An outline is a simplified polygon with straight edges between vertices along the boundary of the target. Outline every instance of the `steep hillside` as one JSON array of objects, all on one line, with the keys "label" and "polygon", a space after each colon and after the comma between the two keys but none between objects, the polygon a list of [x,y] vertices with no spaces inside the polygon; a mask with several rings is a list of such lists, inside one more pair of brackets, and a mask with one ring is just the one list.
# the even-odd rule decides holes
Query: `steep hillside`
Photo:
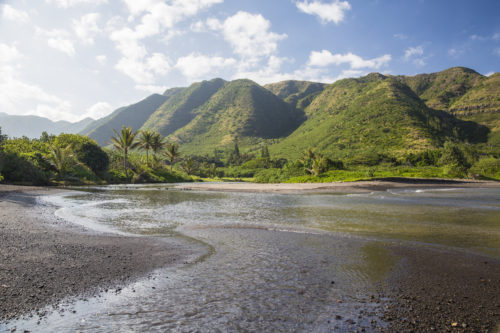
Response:
[{"label": "steep hillside", "polygon": [[500,152],[500,73],[496,73],[488,77],[484,77],[480,82],[457,101],[451,105],[450,112],[457,117],[461,119],[473,121],[486,126],[491,130],[488,139],[488,145],[494,150]]},{"label": "steep hillside", "polygon": [[189,152],[212,152],[215,147],[224,147],[231,146],[237,138],[242,146],[256,143],[264,139],[268,139],[285,137],[298,127],[304,119],[304,114],[279,98],[266,89],[249,80],[236,80],[227,83],[205,103],[192,111],[194,118],[190,123],[176,131],[171,137],[181,143],[184,151]]},{"label": "steep hillside", "polygon": [[150,116],[145,123],[141,124],[143,130],[148,128],[156,131],[166,136],[171,134],[182,127],[188,124],[195,117],[194,110],[208,101],[210,97],[220,89],[226,82],[221,79],[214,79],[210,81],[205,81],[193,84],[188,88],[174,92],[170,92],[169,99]]},{"label": "steep hillside", "polygon": [[75,123],[64,121],[60,121],[54,122],[46,118],[35,116],[25,116],[9,115],[4,113],[0,113],[0,125],[3,134],[6,134],[11,137],[19,137],[26,136],[29,138],[39,138],[44,131],[50,134],[57,135],[61,133],[77,133],[94,121],[93,119],[87,118]]},{"label": "steep hillside", "polygon": [[480,74],[471,69],[463,67],[454,67],[440,72],[428,74],[422,74],[414,76],[400,76],[396,78],[407,85],[431,108],[441,110],[448,110],[452,104],[465,94],[470,89],[480,83],[484,77]]},{"label": "steep hillside", "polygon": [[286,102],[289,103],[295,107],[302,109],[305,109],[319,93],[321,93],[326,85],[321,83],[312,82],[306,81],[299,81],[289,80],[265,85],[264,87],[282,99]]},{"label": "steep hillside", "polygon": [[362,78],[341,80],[325,88],[306,110],[310,118],[287,138],[271,148],[272,153],[284,156],[299,157],[303,150],[312,147],[336,158],[356,158],[376,153],[394,156],[400,156],[413,151],[419,151],[436,147],[449,138],[456,138],[473,142],[484,141],[488,132],[486,128],[473,123],[460,120],[445,112],[432,110],[406,85],[398,78],[388,77],[375,73]]},{"label": "steep hillside", "polygon": [[163,95],[154,94],[139,102],[123,108],[118,109],[108,116],[99,120],[96,124],[92,124],[81,132],[81,134],[87,135],[102,145],[107,145],[113,133],[113,129],[119,131],[122,126],[130,126],[135,130],[140,128],[153,112],[169,98]]}]

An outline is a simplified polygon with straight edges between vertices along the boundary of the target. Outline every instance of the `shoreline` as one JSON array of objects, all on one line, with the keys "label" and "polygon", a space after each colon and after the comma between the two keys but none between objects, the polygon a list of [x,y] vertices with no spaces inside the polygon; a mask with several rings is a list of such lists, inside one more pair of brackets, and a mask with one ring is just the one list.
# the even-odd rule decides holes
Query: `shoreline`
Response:
[{"label": "shoreline", "polygon": [[218,183],[202,183],[174,185],[174,188],[180,190],[193,190],[210,191],[233,192],[275,193],[312,193],[321,192],[344,193],[367,193],[381,191],[385,191],[389,189],[426,188],[430,189],[437,188],[500,188],[500,182],[490,181],[468,180],[429,179],[411,178],[390,178],[377,180],[346,182],[320,183],[266,183],[266,184],[238,182]]},{"label": "shoreline", "polygon": [[119,289],[126,284],[147,276],[157,269],[182,264],[197,252],[194,247],[182,242],[157,237],[139,236],[135,237],[101,233],[89,230],[56,217],[54,213],[55,208],[38,204],[35,199],[40,195],[56,194],[66,190],[56,188],[4,185],[0,186],[0,321],[8,321],[32,313],[44,317],[43,307],[53,305],[55,310],[62,300],[74,296],[78,298],[95,295],[101,291],[111,289]]},{"label": "shoreline", "polygon": [[[66,191],[55,188],[0,185],[0,307],[0,323],[32,313],[44,318],[43,308],[48,305],[58,309],[61,300],[71,296],[79,298],[96,295],[104,290],[117,290],[136,279],[147,276],[157,268],[174,267],[196,253],[193,247],[173,243],[166,239],[150,237],[133,237],[93,232],[56,217],[54,213],[54,208],[36,204],[36,197]],[[485,331],[500,332],[500,259],[448,249],[396,243],[384,245],[388,251],[398,258],[396,268],[382,283],[378,299],[390,298],[389,303],[383,302],[385,307],[381,319],[388,323],[387,331],[451,331],[462,332]],[[293,193],[297,191],[306,193],[331,192],[343,193],[348,189],[367,192],[384,191],[390,188],[468,188],[483,187],[500,188],[500,184],[492,182],[476,182],[414,183],[370,181],[366,182],[325,184],[266,184],[272,187],[259,187],[258,192]],[[222,183],[206,185],[225,185],[215,190],[242,191],[243,186],[263,184]]]}]

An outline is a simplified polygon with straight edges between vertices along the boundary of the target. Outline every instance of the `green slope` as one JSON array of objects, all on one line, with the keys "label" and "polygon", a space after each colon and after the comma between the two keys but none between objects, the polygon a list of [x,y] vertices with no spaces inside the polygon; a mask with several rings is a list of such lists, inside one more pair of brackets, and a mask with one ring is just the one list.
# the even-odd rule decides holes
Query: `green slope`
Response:
[{"label": "green slope", "polygon": [[224,85],[225,81],[221,79],[212,79],[214,80],[194,83],[190,87],[177,92],[176,94],[172,94],[170,98],[153,113],[142,126],[142,129],[151,129],[156,131],[165,136],[169,135],[186,125],[196,116],[194,110],[208,101],[208,99]]},{"label": "green slope", "polygon": [[479,83],[485,77],[471,69],[463,67],[453,67],[440,72],[428,74],[422,74],[414,76],[402,76],[396,77],[402,82],[410,87],[429,107],[440,110],[445,110],[449,109],[451,105],[466,93],[470,89]]},{"label": "green slope", "polygon": [[97,121],[98,122],[80,133],[82,133],[97,141],[101,145],[105,145],[109,144],[110,139],[113,134],[113,129],[119,131],[122,126],[131,126],[134,130],[139,129],[155,110],[168,99],[165,95],[154,94],[135,104],[125,107],[119,108],[110,115]]},{"label": "green slope", "polygon": [[382,154],[397,157],[413,151],[419,151],[436,147],[449,138],[456,138],[473,142],[486,141],[487,129],[474,123],[460,120],[445,112],[430,109],[400,78],[388,77],[375,73],[362,78],[342,80],[326,87],[322,93],[314,99],[306,111],[310,118],[288,137],[270,148],[273,154],[290,157],[298,157],[305,149],[313,147],[335,158],[357,158],[365,155]]},{"label": "green slope", "polygon": [[295,107],[302,109],[305,109],[312,101],[315,97],[321,93],[326,85],[321,83],[305,81],[290,80],[264,85],[264,87],[282,99],[286,102],[291,104]]},{"label": "green slope", "polygon": [[288,135],[299,126],[304,119],[303,112],[286,103],[266,89],[249,80],[236,80],[227,83],[205,103],[191,112],[195,116],[189,124],[177,130],[171,137],[182,145],[183,152],[204,153],[211,152],[217,147],[231,147],[237,139],[242,147],[254,145],[266,139],[280,138]]}]

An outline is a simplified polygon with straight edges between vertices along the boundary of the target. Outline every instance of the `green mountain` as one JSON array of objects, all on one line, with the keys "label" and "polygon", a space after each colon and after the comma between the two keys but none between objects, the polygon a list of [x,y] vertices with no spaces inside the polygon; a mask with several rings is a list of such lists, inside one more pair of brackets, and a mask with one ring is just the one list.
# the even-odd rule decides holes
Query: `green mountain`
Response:
[{"label": "green mountain", "polygon": [[[315,98],[306,110],[308,118],[297,130],[277,144],[271,147],[271,152],[282,156],[297,157],[306,149],[312,147],[333,157],[340,158],[355,158],[377,154],[393,156],[401,156],[410,152],[415,152],[437,147],[445,141],[452,138],[471,142],[480,142],[486,140],[488,129],[475,123],[460,120],[448,113],[429,108],[415,92],[416,88],[411,88],[399,77],[388,77],[374,73],[361,78],[340,80],[326,87],[322,93]],[[431,83],[422,92],[432,87]]]},{"label": "green mountain", "polygon": [[177,129],[170,137],[181,144],[183,151],[195,153],[211,153],[216,147],[220,148],[232,146],[236,140],[243,146],[252,146],[266,139],[270,139],[286,137],[301,124],[304,119],[304,113],[284,101],[266,89],[249,80],[236,80],[226,83],[204,103],[195,109],[190,110],[191,121],[183,127]]},{"label": "green mountain", "polygon": [[221,79],[212,79],[214,80],[195,83],[189,87],[174,93],[170,92],[168,100],[152,114],[146,122],[141,125],[143,129],[148,128],[156,131],[165,136],[169,135],[186,125],[196,117],[194,110],[207,102],[209,98],[221,88],[226,82]]},{"label": "green mountain", "polygon": [[306,81],[301,81],[289,80],[265,85],[264,87],[282,99],[286,102],[300,109],[305,109],[312,101],[317,95],[321,93],[326,85],[321,83],[312,82]]},{"label": "green mountain", "polygon": [[398,76],[397,79],[408,86],[431,108],[441,110],[446,110],[450,109],[451,105],[464,95],[468,91],[482,81],[485,77],[471,69],[462,67],[454,67],[440,72],[428,74],[422,74],[414,76]]},{"label": "green mountain", "polygon": [[0,125],[3,134],[6,134],[11,137],[20,137],[25,136],[29,138],[39,138],[44,131],[50,134],[57,135],[61,133],[77,133],[94,121],[92,118],[86,118],[78,122],[73,123],[66,121],[59,121],[55,122],[43,117],[35,116],[23,116],[11,115],[0,112]]},{"label": "green mountain", "polygon": [[128,106],[119,108],[109,115],[97,121],[81,131],[80,133],[86,135],[95,140],[101,145],[105,145],[109,144],[110,139],[113,134],[113,129],[119,131],[122,126],[130,126],[134,129],[140,128],[144,123],[157,109],[161,105],[168,99],[175,95],[175,93],[169,97],[164,95],[154,94],[139,102]]}]

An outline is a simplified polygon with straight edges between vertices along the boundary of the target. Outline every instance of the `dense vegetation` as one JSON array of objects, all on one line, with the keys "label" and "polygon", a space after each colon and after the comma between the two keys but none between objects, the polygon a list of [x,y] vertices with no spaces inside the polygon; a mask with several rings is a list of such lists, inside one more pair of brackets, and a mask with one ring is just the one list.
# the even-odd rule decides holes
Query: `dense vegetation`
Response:
[{"label": "dense vegetation", "polygon": [[249,179],[259,182],[321,182],[389,177],[424,177],[500,179],[500,73],[485,77],[470,69],[455,67],[441,72],[414,76],[387,76],[375,73],[356,79],[344,79],[329,85],[303,81],[287,81],[261,86],[249,80],[226,81],[218,79],[196,83],[187,88],[173,88],[160,95],[153,95],[136,104],[116,110],[110,115],[91,124],[82,132],[90,137],[64,134],[57,136],[42,135],[39,139],[10,139],[2,136],[0,168],[5,181],[44,184],[51,182],[151,182],[223,179]]},{"label": "dense vegetation", "polygon": [[149,156],[149,149],[154,153],[151,159],[146,160],[141,152],[146,150],[142,140],[133,141],[132,148],[137,147],[141,149],[130,152],[124,161],[123,151],[106,149],[98,145],[96,141],[84,136],[73,134],[62,134],[55,136],[45,133],[38,139],[30,139],[26,137],[10,139],[4,135],[0,135],[0,181],[18,184],[26,184],[43,185],[58,184],[62,185],[71,184],[140,183],[192,181],[186,174],[169,170],[164,161],[166,157],[162,159],[161,155],[167,144],[160,138],[155,138],[147,149]]}]

